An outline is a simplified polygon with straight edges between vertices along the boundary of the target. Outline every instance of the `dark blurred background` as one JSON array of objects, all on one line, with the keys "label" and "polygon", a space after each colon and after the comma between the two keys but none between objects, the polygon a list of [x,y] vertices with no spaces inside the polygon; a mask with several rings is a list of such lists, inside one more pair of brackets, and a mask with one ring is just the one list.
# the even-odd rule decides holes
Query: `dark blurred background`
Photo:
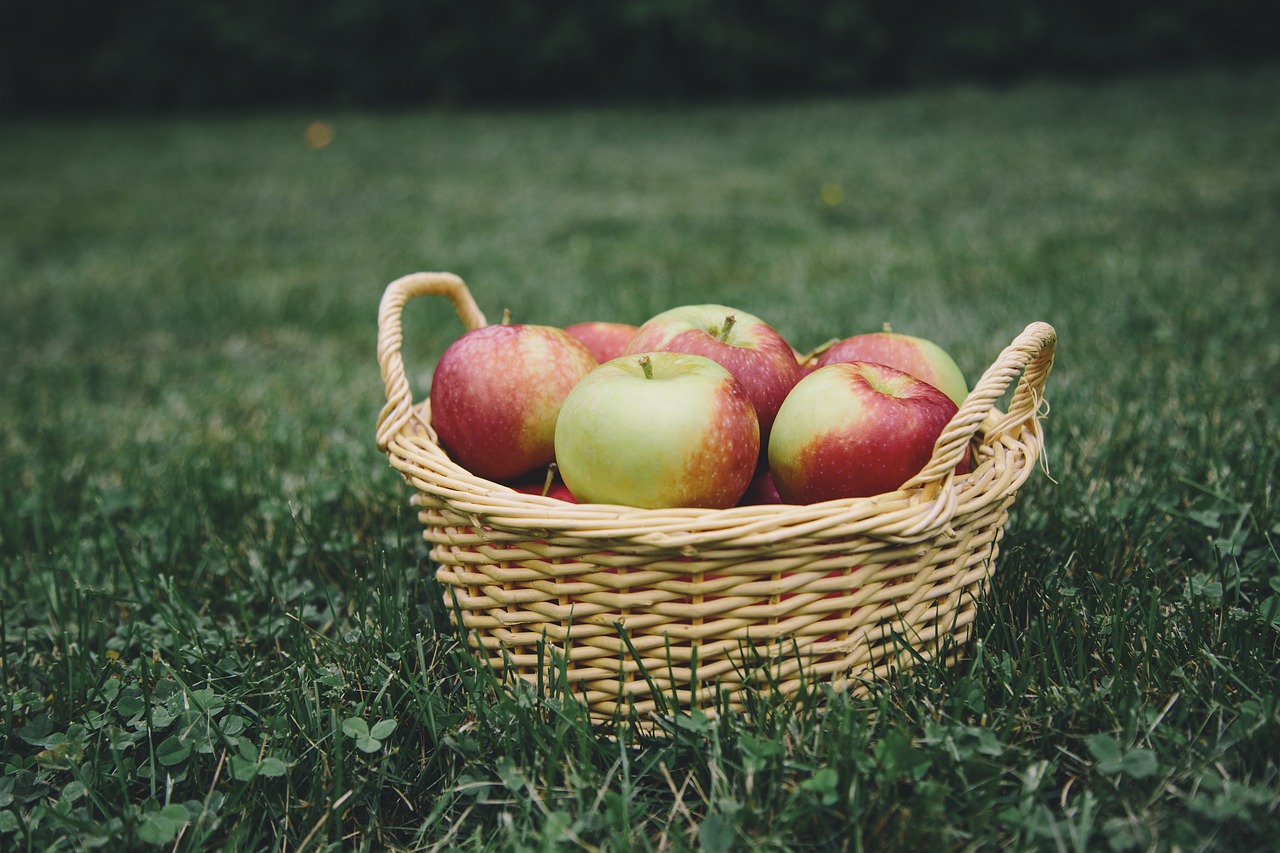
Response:
[{"label": "dark blurred background", "polygon": [[529,0],[417,0],[302,0],[197,2],[53,0],[11,6],[0,26],[0,111],[10,114],[201,111],[292,106],[371,108],[564,102],[655,101],[861,93],[956,81],[997,84],[1038,76],[1094,77],[1126,72],[1255,62],[1280,55],[1274,32],[1261,23],[1260,3],[1243,0],[1169,0],[1163,4],[1117,0],[1003,0],[876,2],[869,0],[646,0],[533,2]]}]

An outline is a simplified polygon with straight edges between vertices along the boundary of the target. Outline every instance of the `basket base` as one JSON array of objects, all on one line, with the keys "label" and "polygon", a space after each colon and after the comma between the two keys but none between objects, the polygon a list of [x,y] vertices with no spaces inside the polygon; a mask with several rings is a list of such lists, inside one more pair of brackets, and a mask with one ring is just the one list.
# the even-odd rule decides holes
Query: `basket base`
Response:
[{"label": "basket base", "polygon": [[433,509],[422,513],[447,608],[466,636],[474,656],[500,680],[516,678],[541,687],[554,683],[586,705],[597,722],[695,709],[743,710],[746,690],[794,694],[811,684],[828,683],[845,690],[939,658],[950,665],[968,642],[977,607],[992,577],[1007,514],[1006,500],[962,536],[926,547],[839,558],[847,565],[832,569],[832,558],[811,560],[808,570],[763,573],[750,561],[707,569],[706,561],[686,556],[631,565],[625,554],[563,553],[547,542],[493,543],[491,532],[451,520]]}]

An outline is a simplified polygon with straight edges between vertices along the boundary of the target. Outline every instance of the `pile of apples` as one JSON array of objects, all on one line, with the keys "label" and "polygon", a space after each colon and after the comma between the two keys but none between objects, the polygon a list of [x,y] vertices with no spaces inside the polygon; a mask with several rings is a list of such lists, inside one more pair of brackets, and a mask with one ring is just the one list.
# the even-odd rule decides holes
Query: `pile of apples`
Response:
[{"label": "pile of apples", "polygon": [[893,492],[922,469],[930,457],[935,441],[969,392],[962,372],[943,349],[927,340],[886,330],[844,338],[809,356],[800,355],[772,326],[752,314],[720,304],[674,307],[639,325],[590,321],[566,327],[509,323],[470,330],[447,347],[434,372],[431,390],[432,419],[441,445],[461,467],[518,490],[574,502],[616,504],[647,508],[680,507],[724,508],[745,504],[780,503],[797,504]]}]

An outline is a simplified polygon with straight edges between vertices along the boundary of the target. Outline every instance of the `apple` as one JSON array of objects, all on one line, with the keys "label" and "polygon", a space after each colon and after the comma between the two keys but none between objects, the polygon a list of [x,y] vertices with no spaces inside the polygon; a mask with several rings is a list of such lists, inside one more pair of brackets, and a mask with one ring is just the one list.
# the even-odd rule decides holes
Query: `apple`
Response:
[{"label": "apple", "polygon": [[571,503],[579,502],[566,485],[560,482],[553,482],[549,485],[543,482],[523,482],[510,485],[515,491],[531,495],[544,496]]},{"label": "apple", "polygon": [[860,361],[881,363],[913,375],[942,390],[959,406],[968,395],[968,387],[963,374],[951,356],[938,345],[926,339],[892,332],[886,323],[885,331],[857,335],[838,341],[823,352],[817,361],[819,367],[837,363]]},{"label": "apple", "polygon": [[832,338],[813,350],[807,353],[803,353],[793,348],[793,353],[801,368],[801,377],[805,376],[817,369],[821,355],[834,344],[838,343],[840,339],[836,338]]},{"label": "apple", "polygon": [[529,472],[525,477],[504,484],[518,492],[532,495],[545,496],[572,503],[578,503],[577,499],[559,478],[557,465],[552,464],[546,468]]},{"label": "apple", "polygon": [[766,447],[768,434],[781,402],[800,379],[803,371],[792,348],[777,331],[755,315],[722,305],[701,304],[678,307],[658,314],[642,324],[625,349],[627,354],[661,351],[681,352],[708,357],[728,370],[745,388],[758,416],[762,447]]},{"label": "apple", "polygon": [[802,377],[812,372],[817,368],[817,357],[807,354],[803,354],[793,348],[793,354],[800,369],[800,376]]},{"label": "apple", "polygon": [[767,450],[770,472],[783,502],[803,504],[839,498],[868,496],[893,491],[919,472],[930,458],[936,441],[959,407],[937,387],[902,371],[872,361],[824,365],[800,381],[779,410]]},{"label": "apple", "polygon": [[585,344],[560,329],[549,326],[521,324],[501,324],[472,329],[453,341],[442,355],[435,370],[430,391],[432,422],[442,446],[458,464],[479,476],[498,481],[510,480],[554,461],[554,436],[556,419],[566,395],[598,364]]},{"label": "apple", "polygon": [[739,502],[740,506],[779,504],[781,500],[770,471],[766,468],[757,472],[744,495]]},{"label": "apple", "polygon": [[622,354],[625,347],[639,327],[631,324],[601,321],[588,321],[567,326],[564,330],[585,344],[598,361],[602,364]]},{"label": "apple", "polygon": [[737,504],[752,480],[760,454],[758,417],[745,388],[724,368],[707,357],[681,353],[655,352],[618,357],[596,368],[574,387],[563,403],[555,430],[555,449],[559,473],[570,490],[581,502],[615,504],[646,508],[681,507],[724,508]]}]

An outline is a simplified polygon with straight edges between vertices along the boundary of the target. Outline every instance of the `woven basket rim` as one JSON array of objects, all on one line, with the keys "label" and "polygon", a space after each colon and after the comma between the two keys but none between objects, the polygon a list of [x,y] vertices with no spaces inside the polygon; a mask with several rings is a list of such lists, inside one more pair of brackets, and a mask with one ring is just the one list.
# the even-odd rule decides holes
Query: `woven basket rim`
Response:
[{"label": "woven basket rim", "polygon": [[[863,536],[893,542],[917,542],[945,533],[960,507],[1002,499],[1024,482],[1043,448],[1041,421],[1047,412],[1042,392],[1056,348],[1056,331],[1047,322],[1030,323],[984,373],[939,438],[931,458],[922,471],[896,491],[865,497],[839,499],[810,504],[762,504],[719,509],[681,508],[653,509],[603,504],[577,504],[525,493],[475,475],[452,460],[440,446],[430,423],[430,399],[413,402],[400,351],[402,343],[401,313],[406,302],[423,294],[448,297],[466,329],[482,327],[486,321],[461,279],[450,273],[414,273],[389,283],[380,308],[378,354],[388,398],[377,423],[377,442],[393,466],[420,492],[431,494],[461,516],[493,530],[634,543],[674,551],[735,542],[753,548],[780,538]],[[979,461],[968,474],[956,476],[954,469],[973,441],[978,443]],[[1015,380],[1017,384],[1006,412],[995,407]]]},{"label": "woven basket rim", "polygon": [[868,497],[837,499],[808,504],[758,504],[719,509],[680,508],[652,509],[608,504],[574,503],[518,491],[506,485],[476,476],[450,459],[429,431],[429,407],[424,400],[414,421],[422,433],[409,426],[392,438],[387,450],[392,465],[420,492],[432,495],[460,516],[467,516],[493,530],[543,537],[551,536],[639,543],[671,550],[689,549],[735,541],[747,548],[764,547],[779,540],[824,539],[832,536],[863,536],[899,543],[918,542],[943,533],[959,507],[999,500],[1022,485],[1041,449],[1038,431],[1026,424],[1017,434],[1005,436],[969,474],[955,477],[940,493],[931,496],[918,487]]}]

